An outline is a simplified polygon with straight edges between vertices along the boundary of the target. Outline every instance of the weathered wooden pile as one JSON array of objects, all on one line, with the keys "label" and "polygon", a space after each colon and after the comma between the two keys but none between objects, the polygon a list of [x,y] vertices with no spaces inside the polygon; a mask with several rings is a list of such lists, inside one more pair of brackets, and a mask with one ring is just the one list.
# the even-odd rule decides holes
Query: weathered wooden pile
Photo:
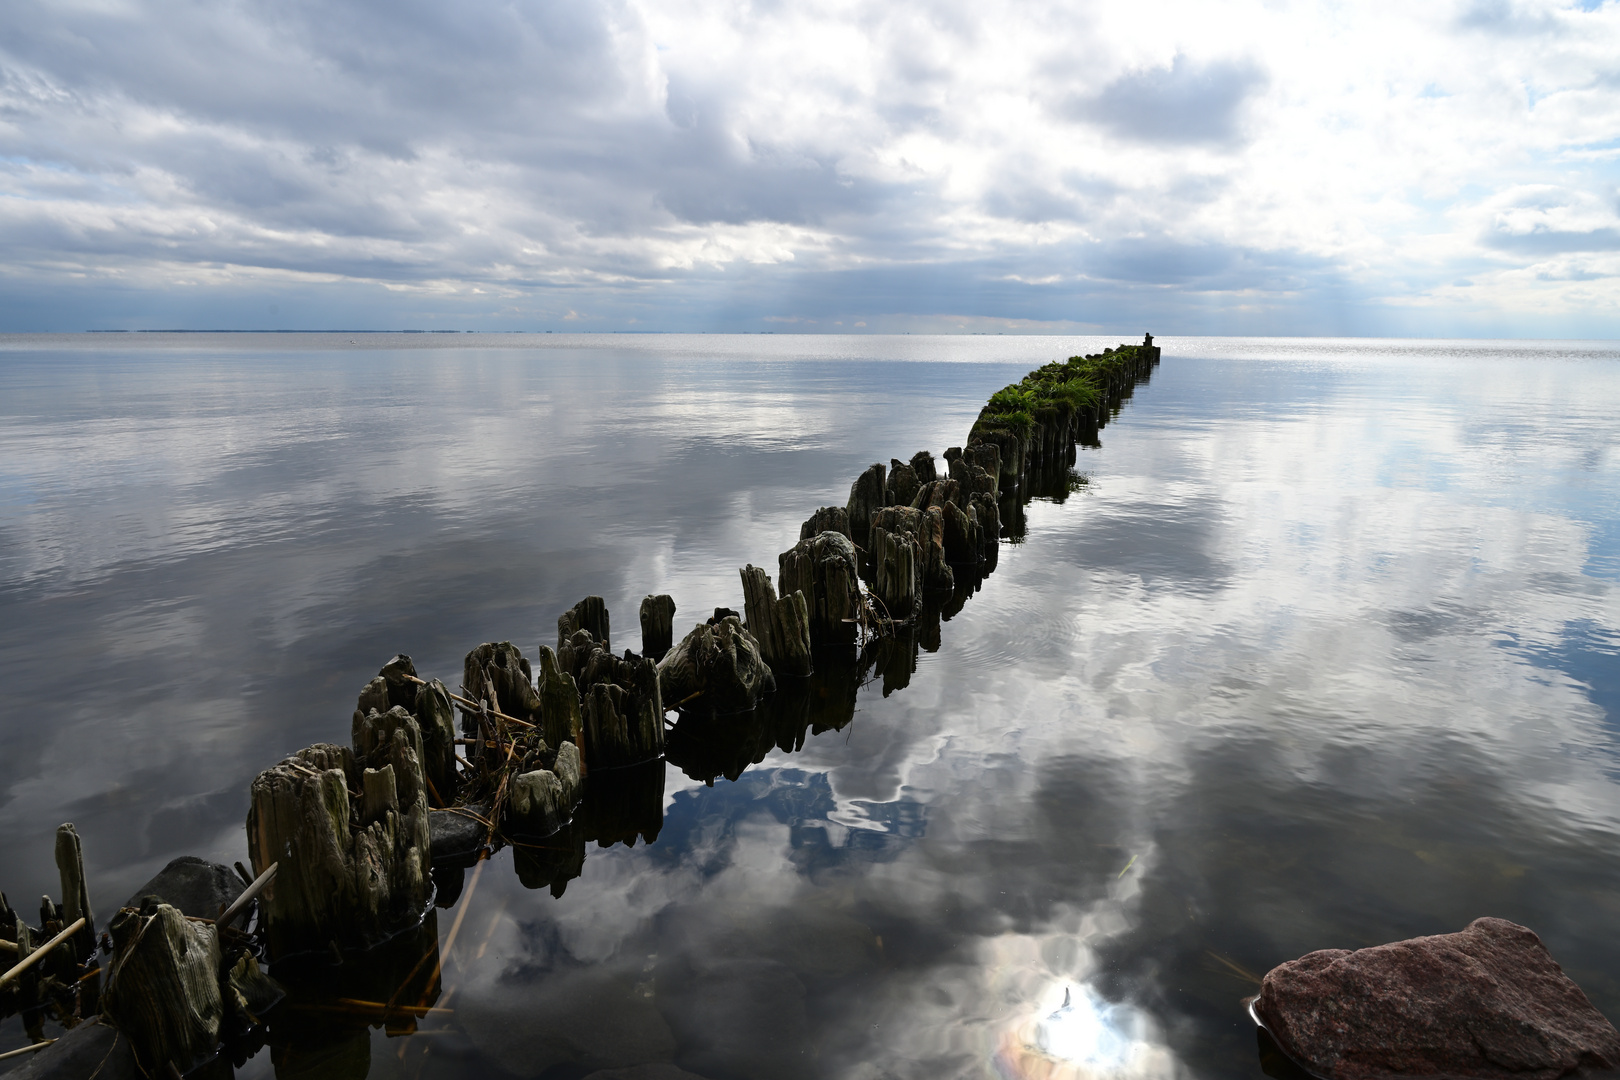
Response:
[{"label": "weathered wooden pile", "polygon": [[[251,1027],[282,991],[257,969],[262,957],[296,983],[303,967],[365,953],[366,967],[398,985],[327,1000],[403,1031],[437,998],[438,946],[430,910],[460,893],[462,869],[507,843],[523,883],[558,893],[583,865],[585,843],[652,841],[661,827],[665,757],[703,780],[736,776],[775,747],[799,749],[807,733],[845,726],[868,675],[882,678],[885,695],[906,684],[921,649],[938,649],[939,629],[995,566],[1000,538],[1016,531],[1022,503],[1043,491],[1055,469],[1066,486],[1077,443],[1087,443],[1160,358],[1149,336],[1144,343],[1046,366],[990,398],[962,446],[945,450],[943,471],[929,451],[869,467],[854,482],[846,505],[817,509],[779,560],[777,578],[750,564],[739,571],[744,611],[721,608],[675,641],[673,599],[651,594],[640,603],[642,652],[613,653],[607,605],[588,596],[558,618],[555,645],[539,644],[536,667],[513,642],[482,643],[465,656],[458,693],[418,673],[410,656],[396,655],[360,690],[347,744],[316,743],[259,774],[252,783],[246,835],[252,872],[177,860],[116,914],[101,945],[112,958],[104,994],[76,832],[64,825],[57,838],[64,902],[45,901],[35,931],[0,898],[0,956],[19,960],[0,980],[0,1015],[22,1011],[36,1040],[47,1012],[67,1026],[97,1013],[126,1037],[143,1072],[183,1071],[212,1056],[221,1039]],[[257,902],[253,933],[233,929]],[[402,975],[391,957],[417,955]],[[215,884],[198,892],[191,878],[201,873]]]}]

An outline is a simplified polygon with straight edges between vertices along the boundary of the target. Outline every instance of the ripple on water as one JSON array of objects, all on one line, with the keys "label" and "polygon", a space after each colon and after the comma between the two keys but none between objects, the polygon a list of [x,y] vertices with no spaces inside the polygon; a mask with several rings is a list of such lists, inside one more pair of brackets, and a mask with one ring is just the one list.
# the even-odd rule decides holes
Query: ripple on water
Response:
[{"label": "ripple on water", "polygon": [[1006,597],[997,605],[983,604],[983,610],[974,612],[971,626],[962,626],[959,639],[946,644],[952,666],[971,671],[999,670],[1056,656],[1068,656],[1078,637],[1084,612],[1054,608],[1045,608]]}]

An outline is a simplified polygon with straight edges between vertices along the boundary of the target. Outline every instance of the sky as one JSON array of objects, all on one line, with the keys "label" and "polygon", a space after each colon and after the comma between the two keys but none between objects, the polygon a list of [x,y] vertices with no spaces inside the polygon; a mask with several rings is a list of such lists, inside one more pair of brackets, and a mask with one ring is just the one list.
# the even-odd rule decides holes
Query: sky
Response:
[{"label": "sky", "polygon": [[0,9],[0,331],[186,328],[817,332],[1052,332],[1571,337],[1620,337],[1620,0],[1355,0],[1078,0],[991,4],[961,0],[565,0],[319,0],[8,0]]}]

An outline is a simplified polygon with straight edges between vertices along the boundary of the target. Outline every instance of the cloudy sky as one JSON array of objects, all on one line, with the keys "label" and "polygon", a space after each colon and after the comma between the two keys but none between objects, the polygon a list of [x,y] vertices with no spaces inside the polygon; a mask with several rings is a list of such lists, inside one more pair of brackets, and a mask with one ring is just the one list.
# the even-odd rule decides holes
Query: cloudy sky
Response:
[{"label": "cloudy sky", "polygon": [[466,0],[453,4],[398,0],[8,0],[0,14],[0,330],[185,327],[1107,332],[1620,336],[1620,0],[1323,0],[1045,0],[989,5],[961,0]]}]

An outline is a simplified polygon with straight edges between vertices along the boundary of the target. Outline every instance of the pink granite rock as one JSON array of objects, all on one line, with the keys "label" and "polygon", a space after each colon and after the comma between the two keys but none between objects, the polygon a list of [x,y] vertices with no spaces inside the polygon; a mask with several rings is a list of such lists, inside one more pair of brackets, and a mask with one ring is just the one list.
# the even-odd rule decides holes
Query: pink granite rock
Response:
[{"label": "pink granite rock", "polygon": [[1576,1071],[1620,1069],[1620,1035],[1553,959],[1534,932],[1505,920],[1481,917],[1459,933],[1424,937],[1358,950],[1321,950],[1274,968],[1265,977],[1254,1010],[1283,1051],[1312,1072],[1332,1080],[1370,1080],[1383,1077],[1463,1077],[1550,1080]]}]

